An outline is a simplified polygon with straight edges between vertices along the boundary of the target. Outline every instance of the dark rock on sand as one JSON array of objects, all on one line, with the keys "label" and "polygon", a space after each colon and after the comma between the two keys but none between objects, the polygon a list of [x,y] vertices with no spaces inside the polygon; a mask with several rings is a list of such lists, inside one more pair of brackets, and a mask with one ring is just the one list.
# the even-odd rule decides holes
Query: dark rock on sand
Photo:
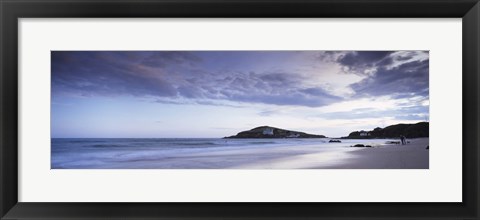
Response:
[{"label": "dark rock on sand", "polygon": [[369,145],[360,144],[356,144],[350,147],[365,147],[370,148],[373,146]]},{"label": "dark rock on sand", "polygon": [[330,142],[328,143],[341,143],[341,141],[339,140],[332,139],[328,141]]}]

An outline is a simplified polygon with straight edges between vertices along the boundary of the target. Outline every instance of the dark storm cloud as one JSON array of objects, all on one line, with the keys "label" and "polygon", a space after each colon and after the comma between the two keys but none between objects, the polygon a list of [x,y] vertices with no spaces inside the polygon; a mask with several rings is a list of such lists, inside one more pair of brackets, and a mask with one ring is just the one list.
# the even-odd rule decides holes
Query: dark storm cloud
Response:
[{"label": "dark storm cloud", "polygon": [[404,61],[409,60],[413,58],[412,56],[406,55],[407,56],[402,56],[396,57],[396,60],[400,61]]},{"label": "dark storm cloud", "polygon": [[165,51],[163,52],[151,52],[151,55],[145,58],[142,62],[142,64],[143,64],[150,67],[159,67],[163,68],[167,66],[168,65],[181,65],[185,63],[189,63],[189,64],[197,62],[199,62],[202,60],[197,56],[196,56],[189,52],[179,51]]},{"label": "dark storm cloud", "polygon": [[348,53],[343,56],[341,56],[338,60],[339,63],[344,66],[357,68],[364,67],[372,67],[376,65],[376,63],[377,63],[385,59],[391,54],[394,52],[392,51],[355,51],[357,52],[352,52]]},{"label": "dark storm cloud", "polygon": [[237,74],[237,76],[229,76],[224,79],[219,87],[224,87],[218,92],[221,94],[228,100],[254,103],[260,103],[280,105],[292,105],[314,107],[324,106],[343,99],[342,98],[329,94],[328,92],[319,87],[303,87],[301,82],[303,79],[299,78],[298,74],[291,74],[280,72],[282,73],[275,73],[257,74],[253,73],[245,74]]},{"label": "dark storm cloud", "polygon": [[320,87],[311,87],[313,88],[308,88],[299,90],[299,92],[313,96],[323,96],[333,98],[333,96],[329,95],[327,91]]},{"label": "dark storm cloud", "polygon": [[103,95],[128,94],[138,96],[142,95],[163,96],[170,96],[175,95],[176,91],[169,83],[160,78],[154,78],[139,74],[136,74],[140,69],[135,68],[135,66],[122,62],[126,54],[117,52],[112,53],[104,52],[52,52],[52,89],[54,94],[71,93],[87,96],[100,94]]},{"label": "dark storm cloud", "polygon": [[158,102],[181,104],[182,100],[190,100],[189,103],[196,103],[203,104],[198,100],[225,101],[230,101],[248,103],[258,103],[278,105],[291,105],[315,107],[327,105],[342,99],[342,98],[332,95],[321,87],[305,86],[303,82],[308,79],[301,78],[301,74],[284,71],[271,72],[237,71],[228,72],[215,70],[217,64],[207,64],[203,62],[215,54],[215,60],[218,64],[222,61],[235,62],[235,57],[228,57],[228,53],[220,58],[215,52],[138,52],[134,51],[122,52],[99,51],[95,52],[83,52],[53,51],[52,56],[52,95],[109,96],[129,95],[155,97]]},{"label": "dark storm cloud", "polygon": [[180,96],[182,96],[186,98],[202,98],[201,96],[205,93],[202,89],[194,86],[179,86],[177,89]]},{"label": "dark storm cloud", "polygon": [[349,85],[355,93],[354,97],[379,96],[388,95],[395,99],[402,98],[408,98],[416,96],[420,96],[428,98],[429,94],[429,59],[415,59],[415,56],[421,53],[429,53],[424,51],[403,51],[399,53],[396,51],[354,51],[350,52],[345,52],[336,56],[336,62],[343,67],[346,74],[358,74],[366,77],[359,82]]},{"label": "dark storm cloud", "polygon": [[422,61],[414,61],[400,65],[391,69],[387,69],[386,67],[379,67],[374,75],[368,77],[357,83],[352,84],[351,87],[359,96],[369,95],[370,96],[377,96],[388,95],[395,96],[398,98],[403,97],[424,96],[428,96],[429,80],[429,60]]}]

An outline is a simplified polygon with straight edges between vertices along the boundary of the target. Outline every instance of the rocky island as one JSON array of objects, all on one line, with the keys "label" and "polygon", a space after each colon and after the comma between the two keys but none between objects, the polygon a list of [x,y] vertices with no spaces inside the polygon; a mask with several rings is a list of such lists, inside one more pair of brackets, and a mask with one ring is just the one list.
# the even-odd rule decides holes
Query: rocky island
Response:
[{"label": "rocky island", "polygon": [[402,135],[408,138],[416,138],[429,137],[429,122],[420,122],[415,124],[399,124],[388,126],[384,128],[380,128],[378,127],[370,131],[356,131],[352,132],[346,137],[341,137],[344,139],[361,139],[384,138],[397,138]]},{"label": "rocky island", "polygon": [[262,127],[257,127],[247,131],[243,131],[237,134],[232,136],[226,137],[224,138],[327,138],[323,135],[321,135],[309,134],[304,132],[292,131],[273,127],[267,126],[260,126]]}]

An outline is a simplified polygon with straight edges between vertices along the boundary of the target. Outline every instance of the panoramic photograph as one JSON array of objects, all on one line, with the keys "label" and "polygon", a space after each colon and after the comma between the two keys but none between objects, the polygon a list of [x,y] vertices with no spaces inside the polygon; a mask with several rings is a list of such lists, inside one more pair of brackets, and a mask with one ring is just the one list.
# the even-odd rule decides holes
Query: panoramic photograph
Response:
[{"label": "panoramic photograph", "polygon": [[51,51],[51,169],[429,169],[429,51],[321,51],[317,50],[295,51],[228,51]]}]

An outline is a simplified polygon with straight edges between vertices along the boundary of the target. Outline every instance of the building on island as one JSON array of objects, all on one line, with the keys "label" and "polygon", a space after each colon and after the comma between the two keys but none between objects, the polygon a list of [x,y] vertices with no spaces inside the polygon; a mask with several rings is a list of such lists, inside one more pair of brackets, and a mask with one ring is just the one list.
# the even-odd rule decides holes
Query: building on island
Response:
[{"label": "building on island", "polygon": [[300,137],[300,134],[298,133],[291,133],[287,136],[285,137],[290,138],[296,138]]},{"label": "building on island", "polygon": [[366,137],[364,136],[370,136],[370,132],[362,131],[360,132],[360,136]]},{"label": "building on island", "polygon": [[273,128],[265,128],[263,131],[263,135],[273,135]]}]

